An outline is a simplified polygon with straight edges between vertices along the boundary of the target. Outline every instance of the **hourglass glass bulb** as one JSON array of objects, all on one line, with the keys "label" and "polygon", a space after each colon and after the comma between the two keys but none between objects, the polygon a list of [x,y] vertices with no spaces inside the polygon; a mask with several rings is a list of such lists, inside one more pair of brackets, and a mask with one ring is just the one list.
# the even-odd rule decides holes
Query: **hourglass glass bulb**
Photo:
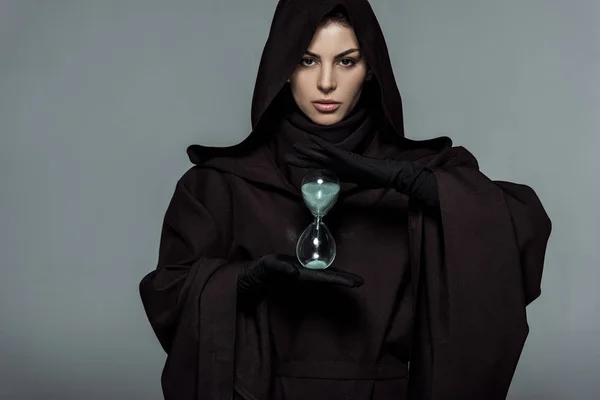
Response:
[{"label": "hourglass glass bulb", "polygon": [[340,184],[336,175],[329,171],[325,170],[316,170],[308,173],[304,178],[302,182],[301,190],[304,202],[308,208],[315,217],[321,217],[325,216],[335,203],[339,194],[340,188]]},{"label": "hourglass glass bulb", "polygon": [[309,225],[304,231],[300,237],[297,244],[297,258],[306,268],[315,269],[325,269],[331,265],[336,255],[336,243],[328,228],[319,218]]}]

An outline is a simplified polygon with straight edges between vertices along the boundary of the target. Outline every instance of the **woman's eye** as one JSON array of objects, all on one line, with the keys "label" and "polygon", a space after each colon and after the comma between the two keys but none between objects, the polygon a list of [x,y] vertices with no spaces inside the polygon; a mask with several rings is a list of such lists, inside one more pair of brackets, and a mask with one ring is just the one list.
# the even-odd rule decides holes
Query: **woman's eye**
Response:
[{"label": "woman's eye", "polygon": [[343,66],[351,66],[355,64],[355,61],[353,59],[349,58],[345,58],[345,59],[340,60],[340,64]]},{"label": "woman's eye", "polygon": [[305,66],[310,66],[314,65],[314,60],[309,58],[304,58],[301,60],[301,64]]}]

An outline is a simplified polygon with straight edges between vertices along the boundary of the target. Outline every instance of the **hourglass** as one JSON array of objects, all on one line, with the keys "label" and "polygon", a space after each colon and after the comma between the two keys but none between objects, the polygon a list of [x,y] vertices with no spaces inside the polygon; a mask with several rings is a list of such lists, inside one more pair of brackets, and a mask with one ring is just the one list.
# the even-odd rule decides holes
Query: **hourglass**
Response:
[{"label": "hourglass", "polygon": [[315,219],[303,232],[297,242],[296,251],[297,258],[305,268],[323,270],[330,266],[334,260],[336,255],[336,244],[332,235],[321,219],[328,213],[335,203],[338,197],[340,189],[340,183],[338,177],[332,172],[327,170],[319,169],[307,173],[303,179],[301,185],[301,191],[305,204],[312,214]]}]

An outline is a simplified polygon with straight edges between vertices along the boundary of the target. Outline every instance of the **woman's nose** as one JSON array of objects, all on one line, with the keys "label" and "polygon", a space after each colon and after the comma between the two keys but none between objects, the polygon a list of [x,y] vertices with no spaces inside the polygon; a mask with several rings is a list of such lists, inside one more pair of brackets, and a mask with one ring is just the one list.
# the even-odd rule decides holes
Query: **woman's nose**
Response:
[{"label": "woman's nose", "polygon": [[332,68],[322,68],[321,73],[319,79],[317,83],[319,90],[325,93],[328,93],[332,91],[336,88],[336,83],[334,78]]}]

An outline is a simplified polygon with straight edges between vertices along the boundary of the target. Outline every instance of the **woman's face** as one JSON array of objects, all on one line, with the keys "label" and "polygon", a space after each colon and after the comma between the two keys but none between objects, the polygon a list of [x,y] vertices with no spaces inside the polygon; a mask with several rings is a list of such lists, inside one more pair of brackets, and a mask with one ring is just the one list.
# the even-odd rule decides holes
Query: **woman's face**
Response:
[{"label": "woman's face", "polygon": [[299,65],[290,77],[291,90],[295,101],[299,108],[315,123],[322,125],[331,125],[341,121],[351,112],[358,102],[367,73],[367,65],[359,49],[358,41],[352,28],[335,23],[330,23],[317,29],[313,38]]}]

